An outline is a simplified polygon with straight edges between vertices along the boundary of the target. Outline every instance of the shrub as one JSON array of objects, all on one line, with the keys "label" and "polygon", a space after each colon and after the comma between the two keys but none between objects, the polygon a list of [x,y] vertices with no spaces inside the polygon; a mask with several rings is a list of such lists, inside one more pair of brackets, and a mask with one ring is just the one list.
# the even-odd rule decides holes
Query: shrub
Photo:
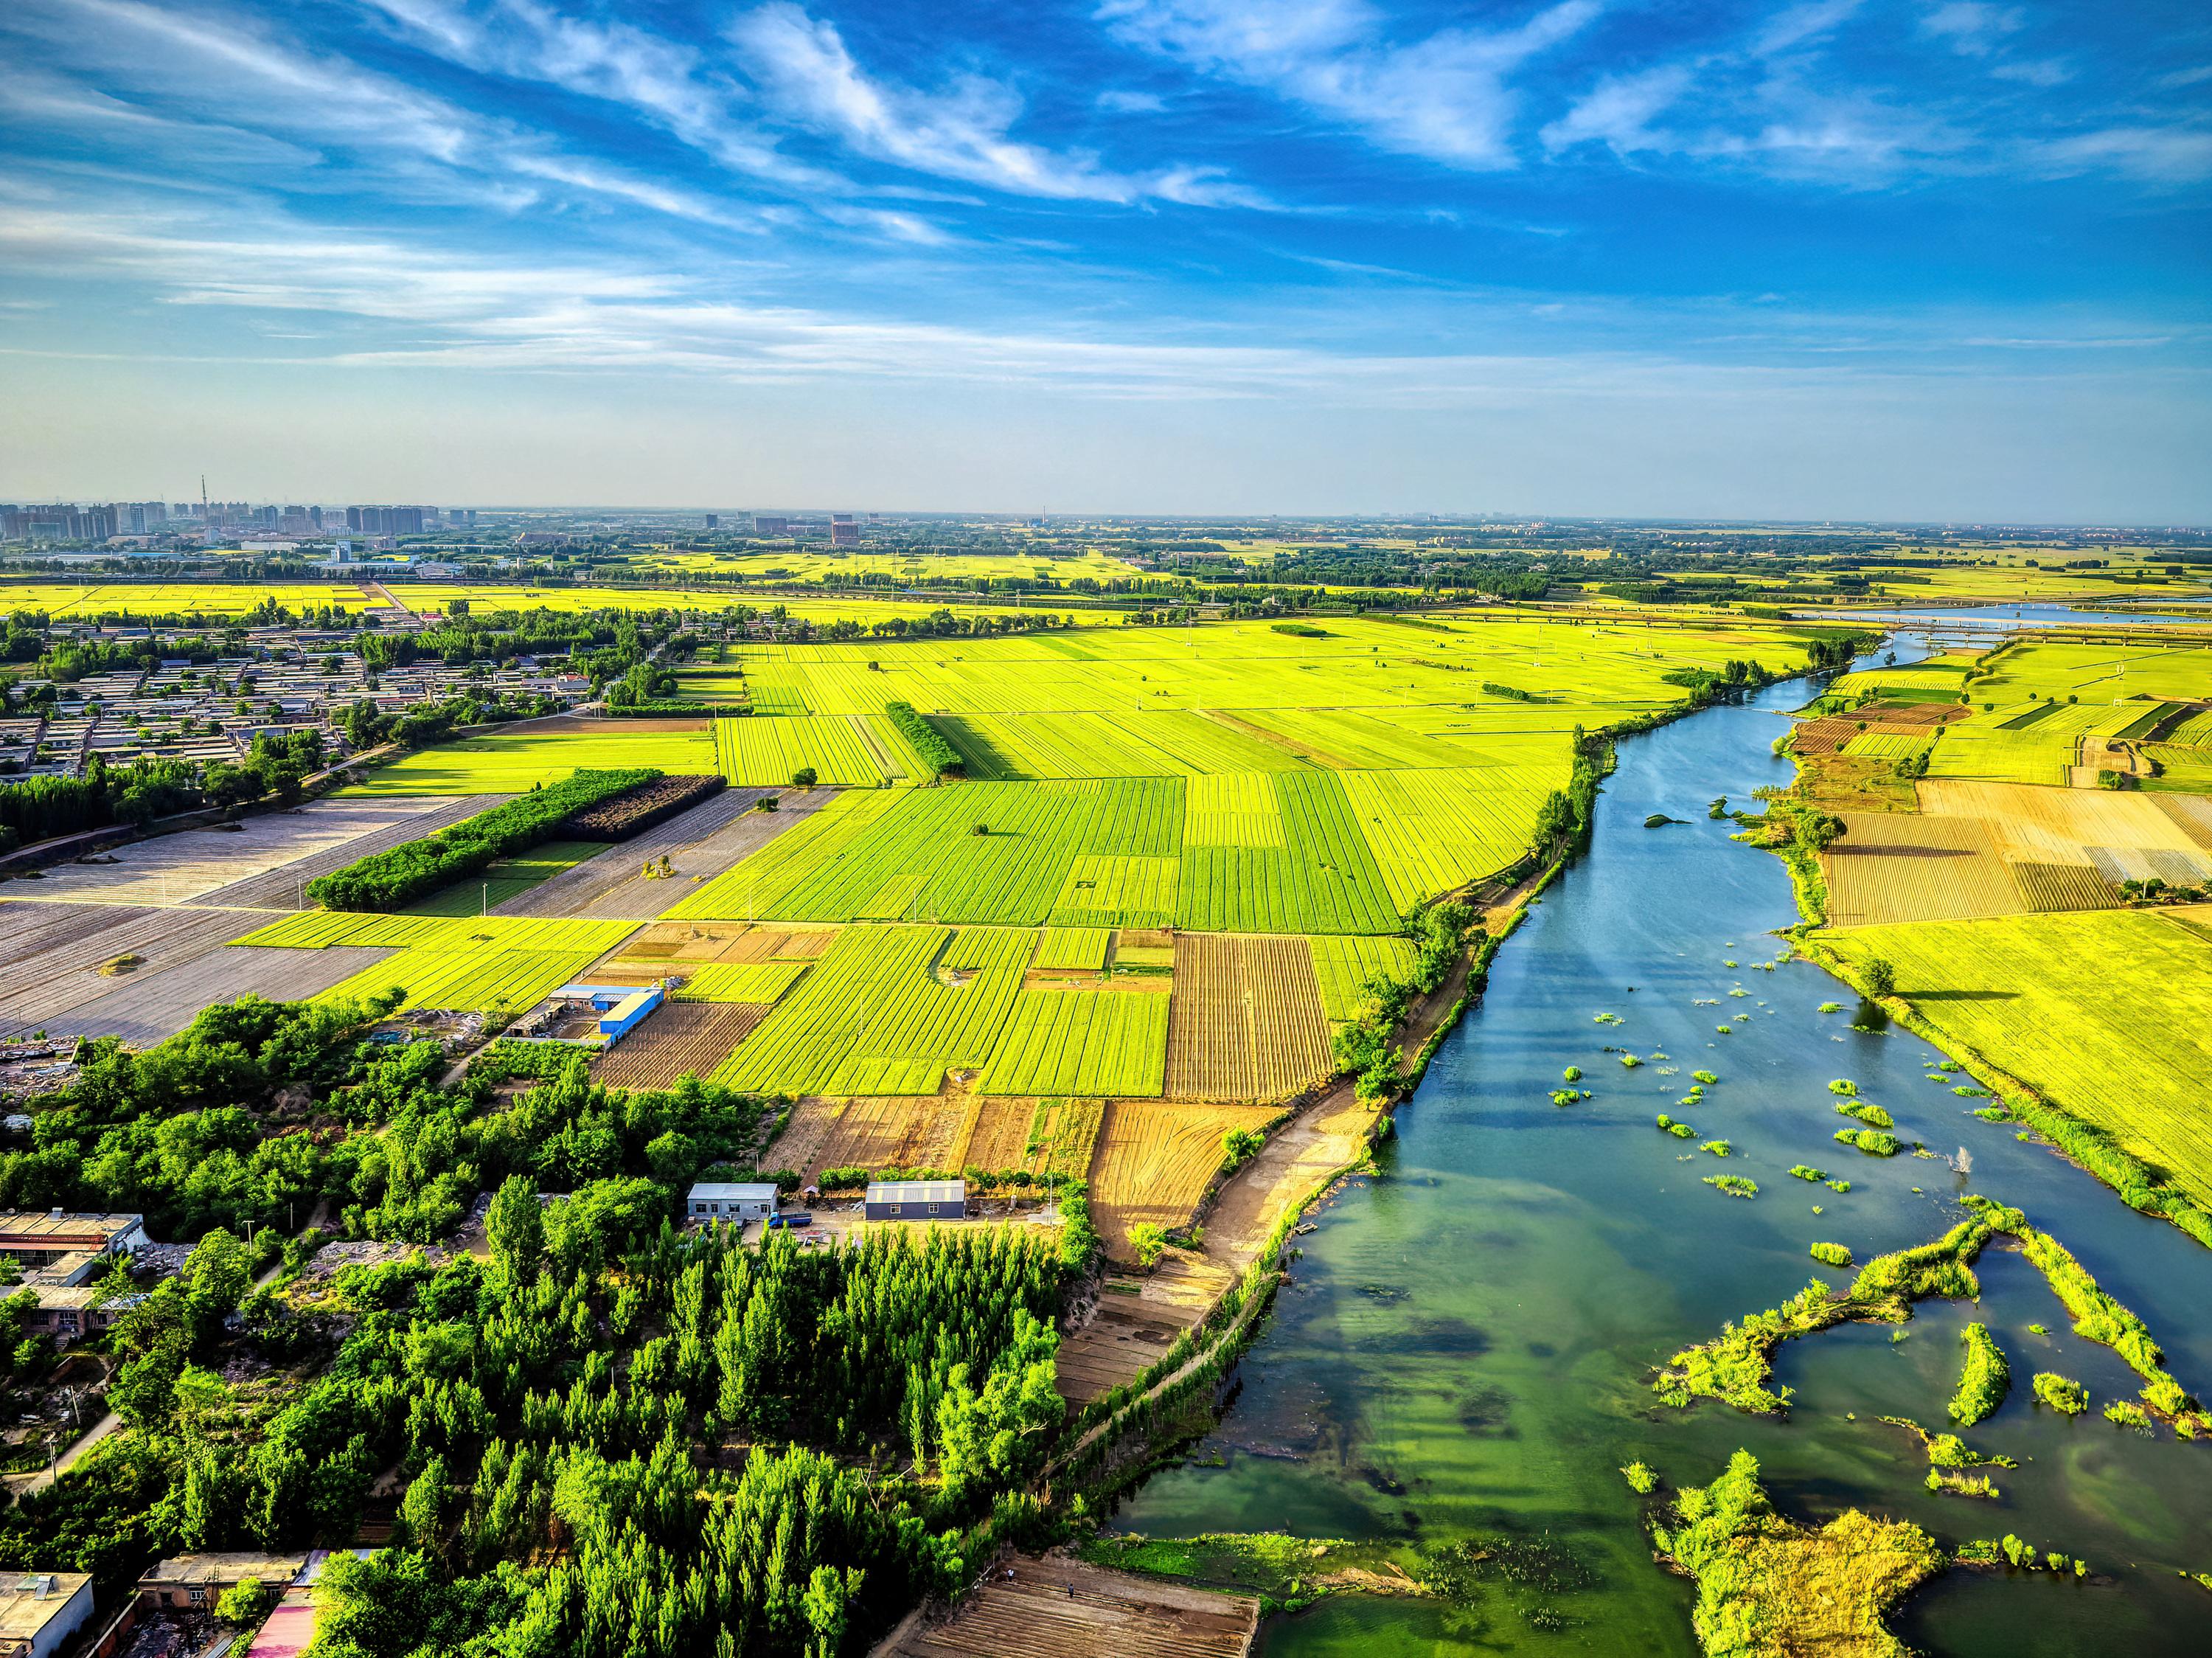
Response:
[{"label": "shrub", "polygon": [[801,788],[812,788],[817,783],[818,777],[816,768],[808,766],[797,769],[792,775],[791,781],[793,786]]},{"label": "shrub", "polygon": [[1148,1269],[1156,1265],[1166,1245],[1165,1229],[1155,1222],[1141,1222],[1132,1226],[1129,1230],[1129,1239],[1138,1265]]}]

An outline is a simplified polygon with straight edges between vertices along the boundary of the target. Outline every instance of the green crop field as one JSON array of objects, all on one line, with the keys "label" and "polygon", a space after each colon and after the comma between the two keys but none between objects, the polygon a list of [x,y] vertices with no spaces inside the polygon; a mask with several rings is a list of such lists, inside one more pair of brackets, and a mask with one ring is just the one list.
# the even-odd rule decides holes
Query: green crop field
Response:
[{"label": "green crop field", "polygon": [[312,948],[337,946],[394,948],[396,954],[325,991],[318,1000],[364,1000],[397,984],[407,991],[402,1010],[420,1007],[484,1011],[498,1006],[519,1012],[544,997],[635,930],[632,923],[494,917],[457,919],[421,915],[392,917],[312,911],[270,924],[233,942],[239,944]]},{"label": "green crop field", "polygon": [[1543,757],[1514,765],[1473,769],[1340,773],[1340,786],[1382,873],[1393,903],[1403,911],[1425,898],[1501,869],[1519,859],[1529,842],[1541,802],[1551,790],[1565,787],[1571,770],[1571,752],[1563,742]]},{"label": "green crop field", "polygon": [[1308,940],[1326,1017],[1334,1023],[1358,1018],[1366,1001],[1362,988],[1371,978],[1403,981],[1410,978],[1416,962],[1413,943],[1404,938],[1348,936],[1316,936]]},{"label": "green crop field", "polygon": [[481,915],[557,874],[607,850],[605,843],[551,840],[516,856],[495,860],[481,876],[463,880],[405,908],[404,914],[444,917],[471,917]]},{"label": "green crop field", "polygon": [[1112,930],[1103,927],[1048,927],[1044,930],[1030,966],[1039,970],[1103,972],[1112,940]]},{"label": "green crop field", "polygon": [[907,743],[888,720],[880,716],[753,716],[717,719],[714,734],[719,770],[734,784],[764,786],[788,784],[801,768],[812,769],[821,785],[875,787],[889,777],[912,782],[923,776],[923,769]]},{"label": "green crop field", "polygon": [[2185,923],[2204,910],[2166,912],[2109,911],[1869,927],[1821,935],[1846,960],[1886,959],[1895,968],[1898,992],[1947,1038],[1974,1049],[2069,1113],[2111,1133],[2138,1157],[2170,1173],[2202,1203],[2212,1199],[2212,1119],[2203,1103],[2212,1090],[2212,1028],[2184,1010],[2212,1007],[2212,929],[2199,933]]},{"label": "green crop field", "polygon": [[988,1094],[1085,1094],[1127,1096],[1157,1096],[1163,1093],[1170,999],[1164,994],[1079,991],[1024,991],[1017,997],[1000,1041],[978,1083],[978,1091]]},{"label": "green crop field", "polygon": [[1036,940],[1028,931],[890,926],[848,928],[812,970],[716,1071],[714,1079],[738,1088],[786,1094],[922,1094],[936,1093],[948,1068],[981,1068],[988,1061],[1020,988],[1023,971]]},{"label": "green crop field", "polygon": [[550,777],[565,777],[574,770],[651,767],[672,775],[712,775],[720,771],[712,733],[703,726],[696,732],[636,729],[622,722],[606,721],[580,730],[581,721],[495,732],[411,753],[365,773],[362,782],[343,791],[346,795],[518,794]]}]

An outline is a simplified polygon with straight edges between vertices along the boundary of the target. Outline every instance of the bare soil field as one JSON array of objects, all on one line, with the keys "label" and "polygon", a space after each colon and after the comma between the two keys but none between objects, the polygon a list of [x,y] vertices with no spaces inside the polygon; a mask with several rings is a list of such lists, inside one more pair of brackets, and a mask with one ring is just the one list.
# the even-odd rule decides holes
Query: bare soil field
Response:
[{"label": "bare soil field", "polygon": [[[689,893],[696,879],[711,878],[803,819],[829,796],[825,792],[729,788],[631,840],[623,842],[512,899],[496,909],[497,914],[549,917],[651,920]],[[771,814],[750,811],[754,803],[771,793],[780,795],[780,809]],[[647,866],[658,867],[664,857],[675,875],[646,876]]]},{"label": "bare soil field", "polygon": [[1328,1029],[1309,946],[1303,937],[1183,935],[1176,938],[1175,992],[1170,1014],[1164,1090],[1170,1098],[1264,1100],[1287,1097],[1310,1085],[1331,1069]]},{"label": "bare soil field", "polygon": [[304,1000],[397,953],[386,948],[337,947],[312,951],[237,947],[222,948],[164,968],[131,970],[100,982],[113,987],[67,1010],[37,1021],[52,1033],[118,1037],[132,1045],[149,1045],[184,1027],[204,1008],[253,992],[272,1000]]},{"label": "bare soil field", "polygon": [[769,1005],[753,1003],[702,1003],[667,1002],[653,1011],[639,1028],[599,1058],[593,1067],[595,1080],[611,1088],[661,1088],[671,1087],[687,1072],[706,1078],[769,1014]]},{"label": "bare soil field", "polygon": [[949,1087],[935,1096],[862,1097],[844,1100],[810,1098],[799,1102],[786,1129],[763,1156],[764,1165],[799,1171],[810,1183],[826,1167],[942,1167],[947,1166],[974,1103],[970,1096]]},{"label": "bare soil field", "polygon": [[1025,1097],[1006,1095],[979,1097],[963,1125],[945,1167],[960,1168],[975,1167],[1000,1170],[1030,1167],[1030,1159],[1026,1149],[1028,1131],[1035,1112],[1036,1100]]},{"label": "bare soil field", "polygon": [[1018,1557],[963,1600],[955,1614],[943,1623],[903,1631],[883,1651],[883,1658],[1245,1658],[1258,1627],[1257,1600],[1116,1573],[1066,1557]]},{"label": "bare soil field", "polygon": [[834,930],[792,928],[737,922],[655,923],[640,929],[592,967],[593,974],[628,973],[653,977],[685,972],[709,964],[761,964],[775,960],[808,961],[817,960],[835,936]]},{"label": "bare soil field", "polygon": [[501,802],[503,796],[316,801],[290,810],[241,818],[234,827],[191,829],[118,846],[97,855],[98,862],[53,865],[35,885],[41,900],[154,905],[196,903],[210,908],[243,907],[289,911],[301,906],[301,889],[305,881],[374,850],[416,838]]},{"label": "bare soil field", "polygon": [[1128,1228],[1142,1221],[1172,1228],[1187,1222],[1223,1161],[1223,1137],[1232,1127],[1260,1131],[1281,1113],[1268,1106],[1233,1104],[1191,1105],[1137,1100],[1116,1100],[1108,1103],[1091,1170],[1091,1193],[1095,1221],[1109,1252],[1124,1259],[1129,1258]]},{"label": "bare soil field", "polygon": [[57,904],[11,900],[0,905],[0,1029],[38,1029],[74,1009],[118,989],[117,978],[99,973],[100,966],[128,954],[143,957],[134,973],[149,975],[204,957],[241,934],[255,918],[230,910],[141,907],[100,904]]}]

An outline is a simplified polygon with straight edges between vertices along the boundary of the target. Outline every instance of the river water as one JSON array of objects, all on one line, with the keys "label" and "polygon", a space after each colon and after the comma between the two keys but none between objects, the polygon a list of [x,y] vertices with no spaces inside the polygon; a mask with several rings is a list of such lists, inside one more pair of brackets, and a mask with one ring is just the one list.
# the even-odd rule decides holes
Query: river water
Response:
[{"label": "river water", "polygon": [[[1923,1302],[1904,1330],[1851,1325],[1784,1345],[1777,1378],[1797,1390],[1788,1420],[1753,1417],[1707,1400],[1684,1412],[1659,1406],[1646,1387],[1651,1366],[1741,1314],[1777,1304],[1818,1273],[1812,1241],[1846,1243],[1860,1259],[1940,1235],[1971,1189],[2024,1209],[2149,1325],[2185,1387],[2212,1393],[2212,1251],[2125,1209],[2110,1191],[2005,1125],[1984,1123],[1925,1067],[1939,1052],[1903,1030],[1855,1030],[1856,998],[1814,966],[1775,959],[1795,909],[1784,866],[1706,816],[1716,795],[1754,811],[1753,789],[1790,779],[1770,747],[1809,691],[1801,681],[1624,741],[1597,810],[1592,848],[1541,899],[1494,962],[1486,995],[1442,1048],[1369,1178],[1323,1206],[1217,1432],[1125,1504],[1115,1527],[1162,1536],[1233,1530],[1447,1545],[1479,1533],[1547,1545],[1553,1565],[1532,1582],[1488,1582],[1470,1605],[1342,1596],[1268,1624],[1262,1649],[1274,1658],[1489,1652],[1693,1655],[1689,1584],[1652,1564],[1639,1500],[1617,1470],[1640,1457],[1675,1486],[1708,1481],[1738,1446],[1752,1450],[1781,1512],[1816,1524],[1853,1505],[1915,1521],[1948,1544],[2011,1533],[2089,1562],[2094,1580],[1953,1570],[1922,1589],[1892,1621],[1914,1648],[1942,1655],[2192,1654],[2212,1650],[2212,1595],[2175,1574],[2212,1570],[2212,1447],[2136,1436],[2098,1414],[2140,1385],[2112,1352],[2080,1340],[2039,1273],[2006,1250],[1984,1253],[1980,1303]],[[1987,1322],[2011,1358],[2012,1397],[1967,1442],[2018,1459],[1996,1503],[1925,1492],[1921,1447],[1881,1413],[1943,1428],[1969,1318]],[[1910,1154],[1882,1161],[1832,1143],[1835,1077],[1893,1112],[1901,1138],[1972,1157],[1972,1179]],[[2033,1403],[2028,1378],[2046,1368],[2087,1384],[2092,1411],[2069,1422]],[[1735,1147],[1725,1161],[1655,1128],[1663,1111]],[[1596,1097],[1562,1108],[1548,1098],[1572,1064]],[[1789,1176],[1802,1161],[1851,1182],[1845,1195]],[[1702,1183],[1723,1172],[1758,1181],[1748,1202]],[[1700,1068],[1720,1076],[1698,1106],[1678,1104]],[[1646,831],[1655,811],[1689,821]]]}]

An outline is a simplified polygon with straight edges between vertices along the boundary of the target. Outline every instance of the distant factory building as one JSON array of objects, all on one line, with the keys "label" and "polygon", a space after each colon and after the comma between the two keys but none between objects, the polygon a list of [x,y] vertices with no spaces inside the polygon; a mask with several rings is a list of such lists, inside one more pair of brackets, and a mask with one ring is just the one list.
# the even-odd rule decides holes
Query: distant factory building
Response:
[{"label": "distant factory building", "polygon": [[964,1179],[949,1179],[871,1182],[866,1190],[865,1216],[869,1221],[902,1222],[962,1220],[966,1218]]}]

